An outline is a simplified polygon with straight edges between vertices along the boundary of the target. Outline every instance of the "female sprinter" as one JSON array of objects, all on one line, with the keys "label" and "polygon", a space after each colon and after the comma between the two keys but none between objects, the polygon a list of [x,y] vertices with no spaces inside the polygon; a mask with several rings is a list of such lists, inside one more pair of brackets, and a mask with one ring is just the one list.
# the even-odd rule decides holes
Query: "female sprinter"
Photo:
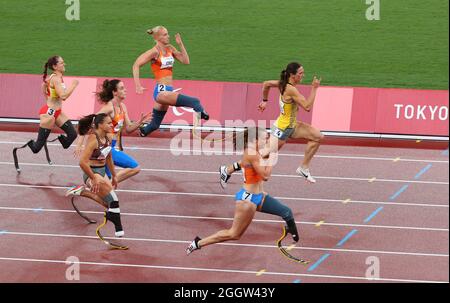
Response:
[{"label": "female sprinter", "polygon": [[140,136],[146,136],[155,130],[159,128],[169,106],[181,106],[193,108],[200,119],[208,120],[209,116],[202,106],[198,98],[192,97],[175,92],[172,85],[173,79],[173,72],[174,58],[185,65],[190,63],[188,54],[181,39],[180,34],[176,34],[175,38],[180,50],[179,51],[169,43],[169,34],[166,28],[162,26],[157,26],[146,32],[152,36],[156,43],[154,47],[139,56],[136,60],[133,66],[133,75],[136,87],[136,92],[141,95],[144,89],[140,83],[139,74],[140,68],[147,63],[151,63],[151,68],[156,81],[156,85],[153,93],[153,97],[156,102],[153,109],[153,116],[151,122],[140,127]]},{"label": "female sprinter", "polygon": [[[306,178],[306,180],[312,183],[316,182],[309,170],[309,166],[312,159],[319,147],[320,143],[324,136],[320,131],[305,122],[297,121],[297,115],[299,106],[309,112],[313,106],[317,90],[321,81],[314,76],[312,83],[312,91],[307,99],[296,89],[295,85],[299,84],[304,76],[304,69],[302,65],[296,62],[292,62],[287,65],[286,69],[281,72],[280,80],[265,81],[263,84],[263,100],[258,107],[261,112],[265,110],[267,103],[270,88],[274,87],[278,87],[280,94],[279,98],[280,114],[278,118],[271,129],[270,144],[270,152],[274,152],[280,149],[286,143],[288,138],[303,138],[308,140],[303,161],[296,171],[300,175]],[[232,165],[220,167],[220,184],[224,189],[232,173],[241,169],[239,161],[232,164]]]},{"label": "female sprinter", "polygon": [[[53,56],[45,63],[44,68],[42,89],[47,102],[40,110],[40,127],[38,133],[37,141],[32,140],[28,141],[25,145],[19,148],[13,148],[13,154],[16,168],[19,173],[20,171],[17,158],[17,149],[23,148],[29,146],[33,153],[38,153],[46,143],[51,130],[55,124],[64,131],[67,135],[59,135],[58,139],[65,150],[68,149],[77,136],[77,133],[70,120],[62,111],[62,103],[69,98],[79,83],[75,79],[67,90],[63,80],[63,76],[65,71],[65,62],[61,56]],[[50,68],[53,72],[50,76],[46,74]]]},{"label": "female sprinter", "polygon": [[242,165],[244,181],[243,187],[235,196],[236,202],[234,220],[230,229],[220,231],[203,239],[196,237],[191,243],[185,251],[188,255],[194,251],[208,245],[231,240],[239,240],[246,230],[249,225],[252,221],[256,211],[280,216],[287,222],[287,231],[291,233],[294,241],[298,243],[299,237],[292,210],[275,199],[263,191],[263,181],[267,181],[271,175],[272,165],[264,165],[263,159],[259,152],[261,149],[265,148],[267,133],[263,128],[249,128],[244,131],[244,153],[241,161]]},{"label": "female sprinter", "polygon": [[[81,156],[79,164],[83,172],[83,180],[93,193],[99,196],[104,202],[104,204],[107,209],[104,214],[105,222],[110,221],[115,225],[115,237],[122,237],[124,233],[121,223],[119,201],[114,189],[117,185],[117,179],[111,154],[111,146],[113,126],[112,120],[105,112],[97,115],[94,114],[83,117],[79,122],[78,128],[79,134],[88,136],[86,145]],[[111,173],[111,181],[105,177],[106,171],[106,165]]]},{"label": "female sprinter", "polygon": [[[140,170],[138,162],[120,149],[120,141],[121,131],[124,130],[128,133],[135,131],[144,122],[151,118],[151,112],[145,115],[142,113],[139,121],[132,123],[128,114],[127,108],[124,102],[126,95],[126,90],[123,82],[117,79],[111,80],[104,80],[101,91],[96,94],[98,99],[103,105],[97,114],[103,113],[108,115],[112,119],[113,127],[113,138],[111,143],[112,147],[112,157],[115,166],[124,168],[117,173],[117,182],[119,183],[139,173]],[[79,195],[86,196],[90,198],[94,198],[89,190],[84,192],[84,186],[76,186],[68,190],[65,196],[72,195]],[[80,135],[75,153],[77,157],[81,152],[83,147],[85,137]],[[108,177],[112,177],[110,171],[106,167],[106,173]]]}]

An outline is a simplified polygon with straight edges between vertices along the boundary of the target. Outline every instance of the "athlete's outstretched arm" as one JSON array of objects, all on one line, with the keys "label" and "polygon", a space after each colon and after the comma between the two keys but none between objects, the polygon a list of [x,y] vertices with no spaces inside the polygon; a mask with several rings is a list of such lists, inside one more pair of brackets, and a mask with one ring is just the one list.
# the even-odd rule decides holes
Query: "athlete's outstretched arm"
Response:
[{"label": "athlete's outstretched arm", "polygon": [[298,92],[298,90],[292,87],[293,97],[294,101],[307,111],[309,112],[311,109],[314,103],[317,90],[320,84],[321,79],[317,79],[317,78],[318,77],[314,76],[312,84],[312,88],[309,96],[306,98]]},{"label": "athlete's outstretched arm", "polygon": [[47,84],[46,83],[42,83],[42,91],[44,95],[44,97],[47,97]]},{"label": "athlete's outstretched arm", "polygon": [[251,155],[253,156],[248,156],[248,159],[254,169],[257,173],[259,175],[263,178],[264,181],[267,181],[271,175],[273,166],[271,165],[264,165],[264,166],[261,164],[266,164],[268,163],[264,161],[263,162],[261,157],[257,155]]},{"label": "athlete's outstretched arm", "polygon": [[126,133],[131,133],[138,129],[142,123],[148,122],[152,117],[152,113],[148,113],[144,115],[145,114],[141,113],[141,116],[139,121],[133,123],[130,119],[128,113],[126,106],[123,102],[122,104],[122,107],[124,111],[125,115],[125,117],[124,121],[125,125],[124,125]]},{"label": "athlete's outstretched arm", "polygon": [[89,159],[92,154],[92,153],[98,145],[97,139],[96,139],[95,135],[89,135],[87,141],[85,148],[82,153],[80,158],[79,165],[83,172],[92,180],[96,179],[95,178],[94,172],[92,170],[89,164]]},{"label": "athlete's outstretched arm", "polygon": [[139,56],[136,60],[132,67],[133,75],[134,80],[136,88],[136,93],[141,94],[142,94],[144,89],[141,84],[140,81],[140,68],[144,65],[148,63],[153,59],[157,57],[158,54],[155,48],[151,48],[153,49],[147,51]]},{"label": "athlete's outstretched arm", "polygon": [[69,89],[68,90],[64,90],[61,79],[57,78],[59,77],[55,77],[51,80],[53,83],[53,85],[60,99],[65,100],[70,97],[70,96],[78,85],[79,81],[77,80],[73,80],[71,85]]},{"label": "athlete's outstretched arm", "polygon": [[263,87],[262,91],[263,99],[259,105],[258,108],[259,111],[264,111],[266,107],[269,93],[271,87],[278,87],[279,83],[279,81],[277,80],[269,80],[263,82]]},{"label": "athlete's outstretched arm", "polygon": [[179,33],[175,34],[176,42],[178,45],[180,49],[180,51],[176,50],[173,46],[171,46],[174,57],[179,61],[184,64],[190,64],[190,61],[189,56],[185,47],[182,41],[181,37]]}]

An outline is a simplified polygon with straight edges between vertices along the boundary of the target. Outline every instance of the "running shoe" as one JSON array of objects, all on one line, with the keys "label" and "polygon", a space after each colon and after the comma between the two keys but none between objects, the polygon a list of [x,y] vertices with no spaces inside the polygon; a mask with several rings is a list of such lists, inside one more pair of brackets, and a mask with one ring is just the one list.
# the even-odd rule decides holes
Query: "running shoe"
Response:
[{"label": "running shoe", "polygon": [[220,174],[220,184],[223,189],[225,189],[227,187],[227,183],[231,176],[232,175],[227,174],[227,167],[225,166],[220,166],[219,172]]},{"label": "running shoe", "polygon": [[301,167],[297,167],[299,168],[296,171],[296,173],[303,177],[308,181],[312,183],[316,183],[316,181],[312,176],[309,170],[310,169],[305,169]]},{"label": "running shoe", "polygon": [[145,129],[148,124],[149,123],[143,123],[139,128],[139,135],[142,137],[146,137],[147,135],[145,131]]},{"label": "running shoe", "polygon": [[205,121],[209,120],[209,115],[206,111],[202,111],[201,114],[201,119],[204,119]]},{"label": "running shoe", "polygon": [[190,244],[186,250],[186,254],[188,255],[192,253],[194,251],[200,249],[198,242],[202,239],[197,236]]},{"label": "running shoe", "polygon": [[78,196],[80,195],[83,190],[85,190],[85,186],[83,185],[76,185],[78,186],[74,186],[68,189],[65,194],[66,197],[71,195]]},{"label": "running shoe", "polygon": [[206,121],[209,120],[209,114],[205,111],[204,110],[201,112],[197,112],[197,118],[198,120],[202,119]]}]

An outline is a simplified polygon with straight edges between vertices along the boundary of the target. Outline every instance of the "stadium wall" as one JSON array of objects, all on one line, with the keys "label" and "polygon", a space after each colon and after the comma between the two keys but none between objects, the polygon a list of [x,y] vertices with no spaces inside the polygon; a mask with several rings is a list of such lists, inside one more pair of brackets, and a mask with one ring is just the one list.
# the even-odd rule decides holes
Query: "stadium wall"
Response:
[{"label": "stadium wall", "polygon": [[[448,90],[424,90],[321,86],[318,90],[313,108],[310,112],[300,110],[299,119],[313,125],[322,131],[335,132],[436,136],[449,137],[449,95]],[[250,120],[263,121],[268,128],[279,113],[277,90],[271,90],[267,110],[261,114],[257,109],[261,97],[262,84],[252,83],[174,80],[174,88],[182,88],[181,93],[198,97],[214,121],[204,123],[203,126],[228,126],[234,120],[233,126],[242,126],[237,120],[244,121]],[[15,74],[0,74],[0,118],[37,119],[39,110],[45,101],[41,88],[42,79],[41,75]],[[64,80],[67,86],[75,79],[79,80],[79,85],[73,94],[63,105],[63,111],[72,119],[77,121],[80,117],[97,111],[100,105],[95,99],[94,92],[98,90],[105,78],[97,77],[77,77],[65,76]],[[132,120],[137,120],[142,112],[151,112],[154,102],[152,96],[155,83],[154,79],[141,79],[146,90],[143,95],[136,95],[132,78],[121,78],[127,89],[126,103]],[[192,125],[192,115],[189,109],[172,107],[167,114],[164,121],[165,124]],[[300,85],[298,88],[303,95],[308,96],[311,88],[307,85]]]}]

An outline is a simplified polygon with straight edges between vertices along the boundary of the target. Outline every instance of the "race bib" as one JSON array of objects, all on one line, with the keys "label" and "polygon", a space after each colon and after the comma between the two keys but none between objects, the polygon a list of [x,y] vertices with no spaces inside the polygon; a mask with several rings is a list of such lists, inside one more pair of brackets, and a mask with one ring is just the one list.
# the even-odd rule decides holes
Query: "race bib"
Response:
[{"label": "race bib", "polygon": [[241,200],[248,201],[248,202],[252,202],[253,194],[249,193],[244,191],[242,194]]},{"label": "race bib", "polygon": [[48,115],[53,116],[55,112],[55,110],[50,108],[48,108],[47,113]]},{"label": "race bib", "polygon": [[111,151],[112,150],[111,146],[109,146],[101,150],[102,157],[103,156],[106,160],[106,158]]},{"label": "race bib", "polygon": [[166,86],[162,84],[158,84],[157,86],[157,90],[158,94],[160,92],[166,91]]},{"label": "race bib", "polygon": [[169,56],[167,57],[161,57],[161,69],[172,68],[174,64],[174,58],[173,56]]},{"label": "race bib", "polygon": [[118,121],[118,122],[114,129],[114,132],[119,132],[121,129],[123,125],[124,121],[122,120]]},{"label": "race bib", "polygon": [[284,131],[281,130],[277,128],[274,128],[272,132],[272,134],[276,137],[280,139],[284,134]]}]

